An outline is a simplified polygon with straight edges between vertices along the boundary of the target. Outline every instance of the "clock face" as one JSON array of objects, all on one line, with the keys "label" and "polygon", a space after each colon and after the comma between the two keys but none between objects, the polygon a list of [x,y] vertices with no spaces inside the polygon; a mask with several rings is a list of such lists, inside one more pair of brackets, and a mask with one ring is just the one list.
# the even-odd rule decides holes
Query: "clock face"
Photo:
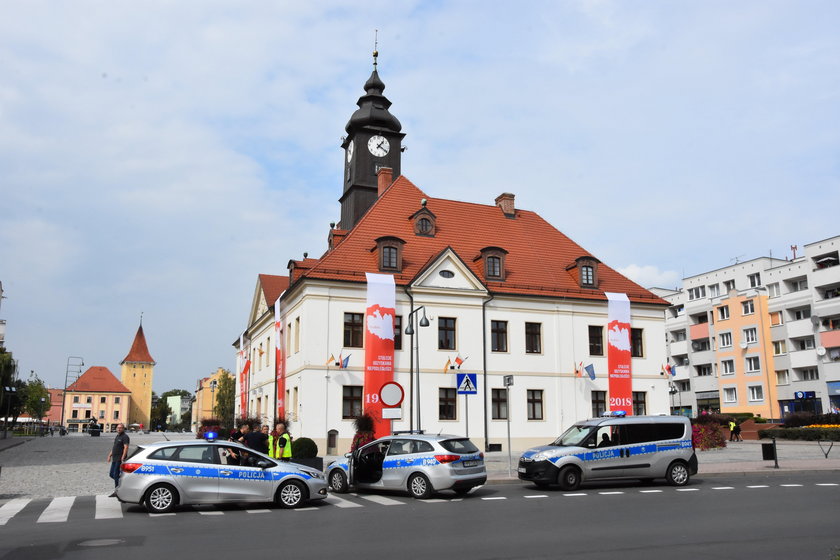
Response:
[{"label": "clock face", "polygon": [[354,141],[351,140],[346,149],[346,158],[348,163],[350,163],[352,159],[354,151]]},{"label": "clock face", "polygon": [[383,157],[388,154],[390,147],[389,141],[381,135],[375,135],[370,138],[368,142],[368,148],[371,154],[377,157]]}]

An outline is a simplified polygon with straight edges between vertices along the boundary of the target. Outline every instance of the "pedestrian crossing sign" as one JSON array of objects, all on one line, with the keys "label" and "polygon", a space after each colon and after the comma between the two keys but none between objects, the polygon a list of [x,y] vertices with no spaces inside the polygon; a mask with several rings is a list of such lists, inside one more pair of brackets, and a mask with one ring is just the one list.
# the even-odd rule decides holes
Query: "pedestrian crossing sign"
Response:
[{"label": "pedestrian crossing sign", "polygon": [[457,373],[457,394],[477,394],[477,374],[473,373]]}]

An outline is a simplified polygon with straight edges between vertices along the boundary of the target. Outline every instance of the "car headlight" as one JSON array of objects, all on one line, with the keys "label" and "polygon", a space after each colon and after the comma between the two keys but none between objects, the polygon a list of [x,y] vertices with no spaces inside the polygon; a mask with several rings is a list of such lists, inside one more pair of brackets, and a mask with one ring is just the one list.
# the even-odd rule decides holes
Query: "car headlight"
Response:
[{"label": "car headlight", "polygon": [[541,452],[530,456],[531,460],[535,462],[548,460],[548,456],[545,452]]},{"label": "car headlight", "polygon": [[314,471],[301,469],[301,472],[314,478],[320,479],[324,479],[324,474],[318,471]]}]

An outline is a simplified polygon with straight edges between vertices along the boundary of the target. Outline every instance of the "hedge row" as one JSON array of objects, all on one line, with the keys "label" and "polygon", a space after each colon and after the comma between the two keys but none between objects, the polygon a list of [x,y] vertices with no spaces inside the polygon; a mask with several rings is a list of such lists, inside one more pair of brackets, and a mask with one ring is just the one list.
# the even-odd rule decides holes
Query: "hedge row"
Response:
[{"label": "hedge row", "polygon": [[776,428],[758,431],[758,435],[760,439],[771,438],[794,440],[803,440],[812,441],[819,440],[840,441],[840,425],[836,428]]}]

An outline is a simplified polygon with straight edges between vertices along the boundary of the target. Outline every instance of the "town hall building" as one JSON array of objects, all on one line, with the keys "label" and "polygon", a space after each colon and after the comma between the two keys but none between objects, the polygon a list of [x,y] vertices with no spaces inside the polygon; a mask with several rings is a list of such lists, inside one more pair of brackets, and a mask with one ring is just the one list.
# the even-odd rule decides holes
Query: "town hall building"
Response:
[{"label": "town hall building", "polygon": [[[403,399],[390,413],[392,430],[418,429],[469,436],[481,449],[507,447],[508,429],[514,450],[551,441],[572,423],[610,410],[608,344],[612,339],[609,316],[610,294],[619,294],[629,305],[629,382],[627,407],[633,415],[669,413],[668,381],[661,373],[666,359],[663,311],[669,303],[623,276],[569,238],[535,212],[517,207],[515,194],[504,192],[480,204],[433,196],[446,185],[423,190],[401,172],[403,128],[392,112],[375,64],[347,126],[342,146],[345,165],[341,193],[341,220],[327,231],[326,250],[320,257],[289,261],[285,275],[260,274],[257,282],[245,332],[237,336],[237,414],[273,421],[280,410],[291,420],[291,434],[313,438],[323,453],[346,453],[354,433],[353,419],[377,399],[378,388],[364,388],[366,363],[365,330],[369,273],[393,277],[394,299],[393,336],[393,380],[403,388]],[[475,394],[462,394],[457,384],[463,373],[475,374]]]}]

